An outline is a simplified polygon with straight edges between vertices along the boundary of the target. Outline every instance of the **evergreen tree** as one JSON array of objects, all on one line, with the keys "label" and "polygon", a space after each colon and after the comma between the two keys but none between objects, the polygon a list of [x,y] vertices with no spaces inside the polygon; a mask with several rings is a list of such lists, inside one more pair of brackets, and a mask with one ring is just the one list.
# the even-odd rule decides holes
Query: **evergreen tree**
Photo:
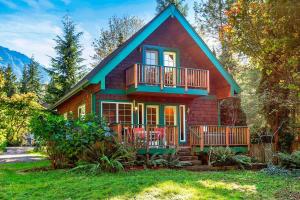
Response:
[{"label": "evergreen tree", "polygon": [[40,77],[39,66],[40,64],[34,60],[34,56],[33,58],[32,56],[31,61],[28,66],[28,70],[27,74],[28,78],[27,87],[27,92],[32,92],[36,94],[38,96],[40,95],[41,89]]},{"label": "evergreen tree", "polygon": [[184,4],[185,0],[156,0],[157,3],[156,10],[158,13],[165,9],[167,7],[171,4],[174,4],[178,9],[184,16],[187,16],[188,8],[187,4]]},{"label": "evergreen tree", "polygon": [[13,73],[12,68],[10,64],[8,64],[8,65],[4,71],[4,77],[5,83],[3,89],[5,93],[6,93],[8,97],[10,97],[17,92],[17,90],[16,75]]},{"label": "evergreen tree", "polygon": [[96,64],[97,64],[113,51],[122,44],[135,33],[144,25],[143,21],[137,17],[133,16],[129,16],[119,17],[114,16],[109,19],[108,26],[108,30],[102,29],[100,32],[99,38],[97,39],[93,42],[93,46],[95,51],[95,55],[93,56],[93,60],[94,58]]},{"label": "evergreen tree", "polygon": [[25,64],[23,69],[22,76],[20,83],[21,81],[20,90],[19,88],[20,92],[21,93],[27,93],[28,91],[28,66],[26,65]]},{"label": "evergreen tree", "polygon": [[83,33],[77,31],[76,26],[69,16],[65,16],[62,21],[63,25],[63,36],[57,36],[55,40],[56,44],[54,48],[56,52],[56,57],[51,57],[51,68],[47,70],[51,78],[51,82],[47,88],[45,100],[49,103],[53,103],[61,97],[83,76],[84,72],[83,67],[80,63],[84,60],[81,57],[82,53],[82,49],[80,43],[80,38]]}]

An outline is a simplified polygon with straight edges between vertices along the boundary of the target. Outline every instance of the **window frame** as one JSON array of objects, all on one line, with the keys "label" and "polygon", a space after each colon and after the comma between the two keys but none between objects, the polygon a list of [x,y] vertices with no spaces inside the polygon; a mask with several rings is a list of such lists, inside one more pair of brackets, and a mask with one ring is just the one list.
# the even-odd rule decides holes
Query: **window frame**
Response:
[{"label": "window frame", "polygon": [[[180,142],[186,142],[186,106],[184,105],[179,105],[179,138]],[[181,128],[183,131],[183,136],[184,136],[182,140],[181,135]],[[183,114],[181,118],[181,107],[183,109],[182,112],[183,112],[182,115]],[[182,126],[184,127],[181,127]]]},{"label": "window frame", "polygon": [[123,102],[107,101],[102,101],[101,104],[101,110],[100,115],[102,119],[103,117],[103,104],[107,103],[116,104],[116,121],[112,123],[119,123],[119,104],[127,104],[131,105],[131,124],[133,124],[133,103],[129,102]]},{"label": "window frame", "polygon": [[[86,104],[80,104],[82,105],[78,106],[77,110],[77,114],[78,118],[84,117],[86,114]],[[84,109],[84,113],[82,116],[79,111],[81,110],[79,109]]]}]

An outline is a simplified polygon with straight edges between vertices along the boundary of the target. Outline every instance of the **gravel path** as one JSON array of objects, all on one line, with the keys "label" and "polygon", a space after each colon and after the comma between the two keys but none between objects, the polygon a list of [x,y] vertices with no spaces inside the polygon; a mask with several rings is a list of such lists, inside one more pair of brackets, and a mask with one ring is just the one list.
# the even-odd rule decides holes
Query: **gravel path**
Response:
[{"label": "gravel path", "polygon": [[33,147],[7,147],[7,151],[4,154],[0,155],[0,164],[3,163],[8,163],[25,162],[29,162],[33,161],[42,160],[46,158],[41,156],[42,155],[37,154],[25,153],[31,150],[33,150]]}]

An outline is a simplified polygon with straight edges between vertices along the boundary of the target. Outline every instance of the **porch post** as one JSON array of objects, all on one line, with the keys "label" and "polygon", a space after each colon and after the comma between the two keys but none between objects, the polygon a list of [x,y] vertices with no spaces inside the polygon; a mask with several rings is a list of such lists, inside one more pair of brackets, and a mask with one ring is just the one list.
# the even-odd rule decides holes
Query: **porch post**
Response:
[{"label": "porch post", "polygon": [[226,146],[229,147],[229,136],[230,128],[228,127],[226,127]]},{"label": "porch post", "polygon": [[247,140],[248,152],[250,149],[250,130],[251,129],[247,128]]},{"label": "porch post", "polygon": [[135,88],[137,88],[138,80],[138,75],[137,72],[138,74],[138,69],[137,64],[134,64],[134,82]]},{"label": "porch post", "polygon": [[163,66],[160,66],[160,86],[162,91],[163,89],[163,84],[164,86],[163,82],[164,78],[163,80]]},{"label": "porch post", "polygon": [[188,81],[187,78],[188,80],[187,75],[187,68],[184,68],[185,72],[185,91],[189,90],[188,89],[188,86],[187,85]]},{"label": "porch post", "polygon": [[207,88],[208,94],[210,91],[210,79],[209,70],[207,70]]},{"label": "porch post", "polygon": [[203,126],[200,126],[200,148],[202,152],[204,149],[204,133]]}]

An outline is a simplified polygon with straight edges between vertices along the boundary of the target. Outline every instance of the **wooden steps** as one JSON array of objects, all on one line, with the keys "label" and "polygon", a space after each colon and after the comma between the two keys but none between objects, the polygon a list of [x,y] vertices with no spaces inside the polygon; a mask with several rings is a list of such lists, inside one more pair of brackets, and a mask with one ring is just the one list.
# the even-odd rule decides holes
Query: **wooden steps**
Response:
[{"label": "wooden steps", "polygon": [[198,156],[196,156],[192,155],[191,147],[181,147],[177,152],[177,154],[179,158],[180,161],[187,162],[191,163],[192,165],[188,167],[194,166],[197,166],[202,164],[202,163],[199,159],[198,161]]}]

